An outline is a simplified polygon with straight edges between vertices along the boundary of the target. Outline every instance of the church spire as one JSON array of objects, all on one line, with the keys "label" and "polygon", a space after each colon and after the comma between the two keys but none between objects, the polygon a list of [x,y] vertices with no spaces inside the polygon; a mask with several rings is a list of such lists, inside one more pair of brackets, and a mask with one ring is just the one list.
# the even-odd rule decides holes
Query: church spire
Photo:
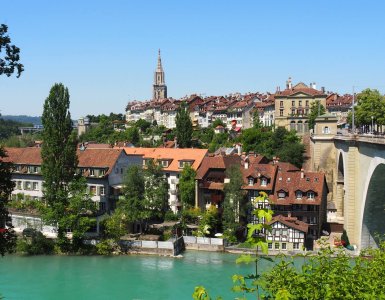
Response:
[{"label": "church spire", "polygon": [[158,59],[157,66],[156,70],[154,74],[153,95],[153,99],[162,99],[167,98],[167,87],[165,83],[165,77],[162,65],[161,59],[160,48],[158,51]]},{"label": "church spire", "polygon": [[156,72],[163,72],[162,64],[161,60],[161,56],[160,49],[158,49],[158,61],[157,68]]}]

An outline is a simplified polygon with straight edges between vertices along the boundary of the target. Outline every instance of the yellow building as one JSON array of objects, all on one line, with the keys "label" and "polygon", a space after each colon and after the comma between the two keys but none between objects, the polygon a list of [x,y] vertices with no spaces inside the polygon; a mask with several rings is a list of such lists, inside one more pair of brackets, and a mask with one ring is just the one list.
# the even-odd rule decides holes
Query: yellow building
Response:
[{"label": "yellow building", "polygon": [[282,91],[278,90],[275,95],[275,127],[284,127],[288,130],[295,129],[300,135],[309,131],[308,122],[308,116],[310,113],[310,108],[312,103],[318,100],[326,108],[326,95],[323,88],[321,91],[316,89],[316,87],[314,83],[309,86],[301,82],[294,86],[292,85],[290,77],[286,84],[286,89]]}]

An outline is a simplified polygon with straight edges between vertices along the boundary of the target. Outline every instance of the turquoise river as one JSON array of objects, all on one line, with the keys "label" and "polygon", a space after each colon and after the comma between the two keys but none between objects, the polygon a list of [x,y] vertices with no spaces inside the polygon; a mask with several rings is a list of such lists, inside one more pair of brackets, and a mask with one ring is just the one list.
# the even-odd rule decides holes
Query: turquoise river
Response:
[{"label": "turquoise river", "polygon": [[[233,299],[241,294],[234,294],[230,289],[232,285],[231,276],[235,274],[250,274],[256,266],[250,265],[238,265],[234,262],[238,255],[219,253],[186,251],[181,258],[133,255],[112,257],[90,256],[40,256],[30,257],[11,255],[0,258],[0,294],[6,299],[12,300],[21,299],[36,300],[53,299],[57,300],[66,299],[174,299],[192,299],[192,294],[196,285],[204,285],[213,297],[220,295],[225,299]],[[262,269],[269,266],[265,265]]]}]

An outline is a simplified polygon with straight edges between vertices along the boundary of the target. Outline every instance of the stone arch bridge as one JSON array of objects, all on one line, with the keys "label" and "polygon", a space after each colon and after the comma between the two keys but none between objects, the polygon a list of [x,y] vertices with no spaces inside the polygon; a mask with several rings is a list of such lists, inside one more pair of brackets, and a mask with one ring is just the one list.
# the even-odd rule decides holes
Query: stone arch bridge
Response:
[{"label": "stone arch bridge", "polygon": [[338,134],[328,132],[328,134],[314,134],[311,138],[311,163],[314,170],[325,171],[330,192],[328,199],[328,222],[342,224],[348,235],[351,244],[355,244],[360,249],[378,246],[378,236],[385,236],[385,138],[381,136]]}]

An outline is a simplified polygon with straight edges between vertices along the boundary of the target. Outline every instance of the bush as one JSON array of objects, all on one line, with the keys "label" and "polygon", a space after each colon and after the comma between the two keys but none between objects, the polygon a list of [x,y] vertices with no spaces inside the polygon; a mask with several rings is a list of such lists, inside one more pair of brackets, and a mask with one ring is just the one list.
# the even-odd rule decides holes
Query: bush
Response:
[{"label": "bush", "polygon": [[106,239],[101,241],[96,245],[97,253],[100,255],[111,255],[114,251],[116,247],[116,245],[113,239]]},{"label": "bush", "polygon": [[171,211],[171,210],[167,211],[166,211],[164,219],[166,220],[164,221],[177,221],[179,220],[179,216]]},{"label": "bush", "polygon": [[55,243],[53,240],[46,238],[41,232],[37,232],[33,234],[31,238],[24,238],[18,239],[16,248],[18,252],[24,253],[25,254],[32,255],[53,254],[54,252],[55,247]]}]

